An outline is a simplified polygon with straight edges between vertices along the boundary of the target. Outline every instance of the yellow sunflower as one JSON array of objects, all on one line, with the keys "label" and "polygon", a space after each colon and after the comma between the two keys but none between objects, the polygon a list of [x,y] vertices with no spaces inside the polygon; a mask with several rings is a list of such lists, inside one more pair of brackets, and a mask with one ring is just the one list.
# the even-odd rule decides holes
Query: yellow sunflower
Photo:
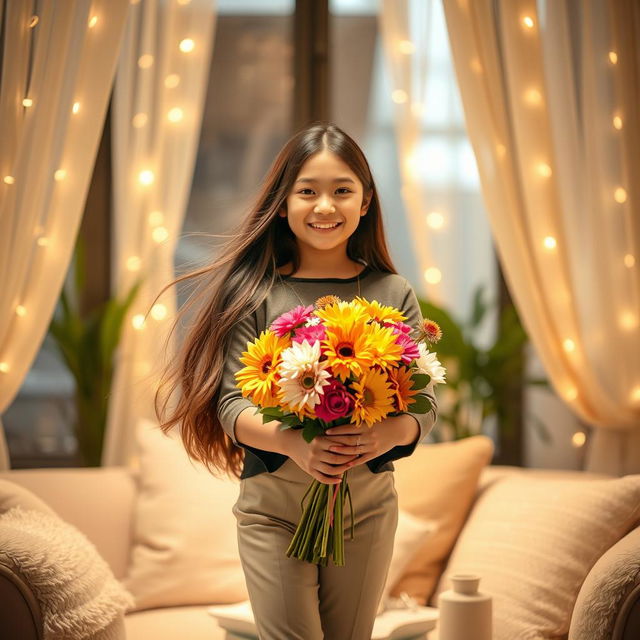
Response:
[{"label": "yellow sunflower", "polygon": [[400,322],[405,320],[406,316],[402,314],[396,307],[382,305],[375,300],[370,302],[365,299],[360,297],[357,297],[353,300],[358,303],[365,311],[370,318],[381,323],[386,322]]},{"label": "yellow sunflower", "polygon": [[279,337],[274,332],[266,330],[253,342],[248,344],[248,348],[239,359],[246,366],[235,373],[238,388],[242,389],[242,395],[251,399],[254,403],[264,407],[271,407],[278,406],[277,389],[277,369],[280,359],[280,355],[283,350],[290,346],[290,340],[286,337]]},{"label": "yellow sunflower", "polygon": [[355,391],[355,405],[351,420],[359,427],[364,422],[370,428],[374,423],[383,419],[394,410],[393,403],[394,392],[390,385],[386,374],[378,369],[369,369],[357,382],[353,382],[352,386]]},{"label": "yellow sunflower", "polygon": [[321,318],[327,329],[332,329],[336,327],[340,327],[347,329],[357,324],[365,325],[367,318],[364,308],[360,305],[352,302],[340,301],[339,302],[328,304],[321,308],[316,310],[315,315]]},{"label": "yellow sunflower", "polygon": [[372,365],[374,352],[365,330],[367,326],[361,322],[344,326],[339,325],[326,329],[326,339],[322,341],[324,355],[326,356],[326,363],[329,367],[334,377],[339,377],[344,381],[352,374],[359,376]]},{"label": "yellow sunflower", "polygon": [[384,327],[374,323],[366,326],[366,335],[373,352],[373,364],[385,369],[395,365],[399,362],[404,351],[403,347],[396,342],[396,336],[390,327]]},{"label": "yellow sunflower", "polygon": [[388,377],[394,394],[395,402],[398,411],[407,411],[409,406],[413,402],[412,398],[420,391],[411,389],[413,383],[411,379],[413,371],[403,366],[396,368],[394,367],[388,370]]}]

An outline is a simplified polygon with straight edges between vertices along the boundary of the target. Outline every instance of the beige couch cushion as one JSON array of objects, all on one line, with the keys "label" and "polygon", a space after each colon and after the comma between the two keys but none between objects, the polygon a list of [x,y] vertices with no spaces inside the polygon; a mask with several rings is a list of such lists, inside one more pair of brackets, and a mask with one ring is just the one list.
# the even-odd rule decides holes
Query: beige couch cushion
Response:
[{"label": "beige couch cushion", "polygon": [[27,489],[8,480],[0,479],[0,514],[4,513],[13,507],[20,506],[27,510],[38,511],[52,515],[55,513],[47,504]]},{"label": "beige couch cushion", "polygon": [[459,440],[459,441],[418,446],[412,455],[395,461],[395,484],[399,500],[399,507],[419,518],[437,523],[437,530],[417,548],[408,568],[390,592],[397,598],[404,590],[422,606],[427,603],[437,584],[447,558],[457,538],[475,496],[479,476],[483,468],[490,463],[494,449],[492,440],[483,434]]},{"label": "beige couch cushion", "polygon": [[632,475],[622,478],[586,481],[549,479],[517,474],[497,480],[480,495],[458,539],[431,604],[437,605],[437,596],[444,590],[451,588],[449,576],[455,573],[475,573],[481,576],[480,590],[493,596],[494,622],[494,640],[502,640],[567,637],[572,611],[578,592],[588,573],[600,556],[630,530],[640,520],[640,475]]},{"label": "beige couch cushion", "polygon": [[143,419],[136,432],[139,460],[138,484],[139,488],[135,512],[134,539],[129,570],[123,582],[136,598],[136,610],[154,607],[238,602],[248,598],[237,546],[236,522],[232,509],[240,491],[237,479],[216,478],[201,465],[189,459],[178,435],[165,436],[154,423]]}]

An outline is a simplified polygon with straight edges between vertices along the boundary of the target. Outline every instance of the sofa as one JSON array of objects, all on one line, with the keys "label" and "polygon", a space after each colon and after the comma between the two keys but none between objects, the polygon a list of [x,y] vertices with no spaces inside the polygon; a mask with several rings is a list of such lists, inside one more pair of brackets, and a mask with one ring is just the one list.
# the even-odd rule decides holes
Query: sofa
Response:
[{"label": "sofa", "polygon": [[[638,640],[640,630],[640,475],[613,478],[605,475],[490,465],[493,447],[487,436],[474,436],[463,441],[419,446],[412,456],[396,461],[395,480],[401,511],[433,525],[423,540],[413,540],[404,550],[403,569],[385,596],[395,604],[400,596],[420,605],[437,607],[439,595],[451,586],[450,575],[461,572],[481,575],[480,589],[493,595],[494,640],[565,638],[572,640]],[[221,640],[228,636],[207,611],[208,605],[245,600],[239,563],[232,553],[210,560],[202,555],[202,539],[190,538],[209,524],[189,519],[208,514],[202,496],[212,495],[211,484],[193,497],[191,512],[181,510],[192,498],[185,495],[194,484],[188,466],[206,482],[222,482],[182,459],[179,444],[148,429],[139,439],[141,449],[137,465],[127,467],[16,470],[0,473],[0,537],[2,533],[2,510],[25,501],[24,495],[34,496],[71,527],[83,533],[118,581],[132,593],[136,603],[123,614],[123,632],[110,637],[205,640]],[[27,640],[43,638],[43,621],[39,603],[24,576],[0,552],[0,638]],[[237,491],[237,483],[226,481],[225,497],[211,517],[216,533],[203,532],[217,553],[221,553],[226,535],[232,548],[235,519],[227,513]],[[428,640],[437,640],[438,629],[428,634]],[[179,527],[172,532],[166,522]],[[160,518],[169,511],[174,518]]]}]

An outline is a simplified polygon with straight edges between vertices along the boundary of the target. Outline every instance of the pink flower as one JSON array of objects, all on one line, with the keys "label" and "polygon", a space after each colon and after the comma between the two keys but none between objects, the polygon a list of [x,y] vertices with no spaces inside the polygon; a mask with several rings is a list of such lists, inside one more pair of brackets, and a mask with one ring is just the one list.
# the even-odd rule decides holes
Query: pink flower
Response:
[{"label": "pink flower", "polygon": [[326,330],[324,326],[320,324],[318,325],[305,326],[296,329],[295,334],[292,339],[292,342],[300,342],[307,340],[312,345],[317,341],[321,341],[326,339]]},{"label": "pink flower", "polygon": [[396,343],[403,347],[403,354],[401,355],[401,359],[404,363],[409,364],[415,359],[420,358],[420,352],[417,343],[406,333],[394,329],[394,333],[396,333]]},{"label": "pink flower", "polygon": [[393,328],[395,334],[399,332],[406,334],[411,334],[412,328],[408,325],[403,322],[390,322],[386,321],[388,322],[384,322],[384,326]]},{"label": "pink flower", "polygon": [[353,410],[355,402],[353,397],[339,380],[331,378],[328,385],[324,386],[322,390],[321,403],[315,406],[315,412],[317,417],[327,422],[329,422],[349,415]]},{"label": "pink flower", "polygon": [[306,307],[300,305],[281,315],[270,325],[269,329],[281,337],[286,335],[304,324],[314,311],[314,306],[310,305]]}]

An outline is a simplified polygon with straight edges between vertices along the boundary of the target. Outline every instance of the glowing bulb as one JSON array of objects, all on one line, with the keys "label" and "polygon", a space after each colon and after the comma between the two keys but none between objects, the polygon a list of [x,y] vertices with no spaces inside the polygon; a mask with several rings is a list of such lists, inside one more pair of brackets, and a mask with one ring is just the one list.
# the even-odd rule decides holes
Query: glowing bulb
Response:
[{"label": "glowing bulb", "polygon": [[620,327],[625,330],[631,330],[635,329],[638,325],[638,318],[633,312],[627,311],[621,314],[619,318]]},{"label": "glowing bulb", "polygon": [[141,258],[137,256],[130,256],[126,262],[126,266],[129,271],[138,271],[141,266]]},{"label": "glowing bulb", "polygon": [[26,308],[22,305],[17,305],[15,311],[18,316],[22,317],[26,316],[27,312]]},{"label": "glowing bulb", "polygon": [[167,312],[167,307],[163,304],[158,303],[154,305],[151,310],[151,315],[154,319],[159,321],[163,319],[167,316],[168,310]]},{"label": "glowing bulb", "polygon": [[408,40],[401,40],[398,44],[398,50],[403,54],[408,55],[414,53],[415,49],[414,43]]},{"label": "glowing bulb", "polygon": [[8,372],[10,368],[8,363],[6,362],[0,362],[0,372],[5,373],[7,373]]},{"label": "glowing bulb", "polygon": [[573,434],[572,439],[572,444],[575,448],[579,448],[585,445],[586,439],[586,433],[579,431]]},{"label": "glowing bulb", "polygon": [[624,263],[625,267],[630,268],[632,268],[635,264],[635,257],[631,254],[626,254],[624,257]]},{"label": "glowing bulb", "polygon": [[180,81],[180,78],[178,74],[171,74],[167,76],[166,77],[164,83],[166,88],[174,88],[178,86]]},{"label": "glowing bulb", "polygon": [[610,51],[608,55],[610,62],[615,65],[616,63],[617,65],[618,58],[617,53],[614,51]]},{"label": "glowing bulb", "polygon": [[631,392],[630,394],[630,398],[632,402],[636,403],[640,402],[640,385],[639,385],[635,387],[634,387]]},{"label": "glowing bulb", "polygon": [[158,211],[152,211],[148,217],[149,224],[154,227],[162,224],[164,220],[162,212]]},{"label": "glowing bulb", "polygon": [[169,232],[164,226],[160,226],[155,228],[152,232],[152,236],[153,240],[157,243],[161,243],[165,241],[169,236]]},{"label": "glowing bulb", "polygon": [[54,178],[57,182],[58,181],[64,180],[67,174],[66,170],[62,169],[60,169],[54,172]]},{"label": "glowing bulb", "polygon": [[140,128],[144,127],[147,123],[148,117],[146,113],[137,113],[132,120],[132,125],[136,128]]},{"label": "glowing bulb", "polygon": [[576,348],[575,342],[573,340],[569,339],[565,339],[563,342],[563,348],[564,348],[566,352],[571,353],[569,352],[574,352]]},{"label": "glowing bulb", "polygon": [[153,56],[150,54],[143,54],[138,60],[138,66],[142,69],[146,69],[150,68],[153,64],[154,60]]},{"label": "glowing bulb", "polygon": [[552,170],[550,166],[548,164],[544,163],[538,163],[537,167],[536,168],[539,175],[543,177],[550,177],[552,174]]},{"label": "glowing bulb", "polygon": [[543,245],[546,249],[551,250],[555,249],[557,245],[557,242],[555,237],[551,236],[546,236],[543,241]]},{"label": "glowing bulb", "polygon": [[617,202],[621,204],[625,202],[627,198],[627,194],[625,189],[621,187],[617,187],[615,190],[614,194],[614,198]]},{"label": "glowing bulb", "polygon": [[522,20],[523,25],[528,29],[532,29],[534,26],[534,20],[529,16],[525,16]]},{"label": "glowing bulb", "polygon": [[617,115],[613,117],[613,125],[615,129],[620,130],[621,130],[623,125],[622,122],[622,118],[618,115]]},{"label": "glowing bulb", "polygon": [[439,229],[443,227],[444,223],[444,217],[442,213],[436,211],[430,212],[427,216],[427,222],[428,226],[434,229]]},{"label": "glowing bulb", "polygon": [[407,94],[404,90],[400,89],[398,89],[392,92],[392,101],[398,104],[401,104],[406,102],[408,98]]},{"label": "glowing bulb", "polygon": [[194,50],[195,45],[194,41],[190,38],[186,38],[181,41],[179,45],[180,50],[185,53],[188,53]]},{"label": "glowing bulb", "polygon": [[16,179],[12,176],[8,175],[3,178],[4,183],[9,184],[9,185],[14,184],[15,180]]},{"label": "glowing bulb", "polygon": [[132,326],[137,330],[141,330],[144,326],[145,322],[145,318],[143,314],[137,314],[133,316],[132,321]]},{"label": "glowing bulb", "polygon": [[539,106],[542,102],[542,96],[539,90],[535,88],[529,88],[524,95],[525,100],[529,105],[534,106]]},{"label": "glowing bulb", "polygon": [[153,171],[149,170],[144,170],[139,173],[138,178],[139,182],[144,185],[151,185],[154,181],[154,175]]},{"label": "glowing bulb", "polygon": [[171,109],[168,113],[168,117],[169,121],[174,122],[178,122],[182,120],[183,118],[183,111],[180,107],[176,107]]},{"label": "glowing bulb", "polygon": [[30,98],[24,98],[22,101],[23,106],[26,107],[31,107],[33,104],[33,100]]},{"label": "glowing bulb", "polygon": [[92,16],[89,21],[88,24],[89,28],[93,28],[97,24],[98,20],[97,16]]},{"label": "glowing bulb", "polygon": [[80,108],[80,103],[78,102],[73,103],[72,112],[73,114],[77,114],[79,112]]},{"label": "glowing bulb", "polygon": [[431,267],[424,271],[424,277],[428,284],[438,284],[441,280],[441,271],[435,267]]}]

